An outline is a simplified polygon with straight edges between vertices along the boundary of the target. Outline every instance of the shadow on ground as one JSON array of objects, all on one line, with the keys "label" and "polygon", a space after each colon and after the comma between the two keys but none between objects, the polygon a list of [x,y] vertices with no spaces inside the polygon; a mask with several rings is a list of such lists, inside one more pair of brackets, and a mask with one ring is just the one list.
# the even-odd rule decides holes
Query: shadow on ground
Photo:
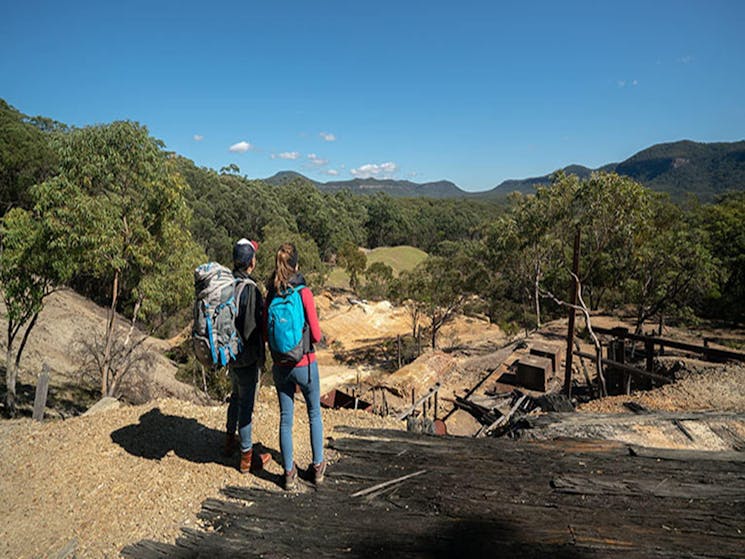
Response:
[{"label": "shadow on ground", "polygon": [[[233,468],[237,467],[238,462],[237,453],[228,457],[223,455],[225,436],[224,432],[206,426],[191,418],[165,414],[157,407],[140,416],[138,424],[125,426],[111,433],[111,439],[132,455],[154,460],[160,460],[171,452],[182,459],[197,463],[213,463]],[[269,452],[276,461],[279,457],[279,451],[268,449],[256,441],[253,448],[262,452]]]},{"label": "shadow on ground", "polygon": [[[71,382],[51,385],[48,390],[45,414],[47,418],[64,418],[83,414],[100,396],[98,390],[86,387],[79,383]],[[19,382],[16,385],[16,395],[17,417],[32,417],[35,398],[36,385]],[[7,388],[3,385],[0,389],[0,402],[5,402]],[[0,367],[0,378],[5,378],[5,370]],[[7,410],[3,409],[3,413],[7,416]]]}]

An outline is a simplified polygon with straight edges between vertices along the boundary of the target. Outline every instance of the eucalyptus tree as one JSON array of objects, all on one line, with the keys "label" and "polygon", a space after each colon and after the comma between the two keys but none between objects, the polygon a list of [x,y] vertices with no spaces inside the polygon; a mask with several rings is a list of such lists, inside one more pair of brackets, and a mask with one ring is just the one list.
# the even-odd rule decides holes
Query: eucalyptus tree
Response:
[{"label": "eucalyptus tree", "polygon": [[150,316],[183,303],[189,297],[189,272],[204,256],[192,240],[189,230],[190,215],[184,197],[185,183],[176,171],[173,158],[163,150],[163,144],[150,136],[146,128],[134,122],[121,121],[75,130],[61,137],[59,145],[60,175],[38,186],[35,192],[37,208],[49,218],[50,235],[61,243],[63,239],[70,252],[79,256],[77,273],[93,278],[108,294],[107,319],[98,361],[102,395],[111,395],[120,387],[122,369],[118,369],[113,358],[117,334],[115,326],[117,311],[127,310],[133,327],[142,312]]},{"label": "eucalyptus tree", "polygon": [[68,280],[73,272],[72,254],[63,243],[51,237],[46,217],[37,211],[13,208],[0,221],[0,291],[5,306],[7,322],[5,371],[6,392],[5,409],[11,417],[16,411],[16,388],[18,371],[25,346],[42,310],[46,297]]},{"label": "eucalyptus tree", "polygon": [[353,291],[357,291],[359,276],[364,272],[367,265],[367,258],[364,252],[361,251],[357,245],[347,240],[341,247],[338,253],[338,262],[348,274],[350,286]]}]

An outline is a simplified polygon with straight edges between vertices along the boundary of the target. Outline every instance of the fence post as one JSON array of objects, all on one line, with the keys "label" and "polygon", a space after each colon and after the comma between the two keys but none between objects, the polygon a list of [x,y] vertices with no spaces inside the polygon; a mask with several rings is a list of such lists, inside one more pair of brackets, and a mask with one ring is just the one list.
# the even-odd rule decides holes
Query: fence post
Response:
[{"label": "fence post", "polygon": [[41,374],[40,374],[36,387],[33,414],[33,420],[42,421],[44,417],[44,413],[48,394],[49,378],[49,368],[47,363],[44,363]]}]

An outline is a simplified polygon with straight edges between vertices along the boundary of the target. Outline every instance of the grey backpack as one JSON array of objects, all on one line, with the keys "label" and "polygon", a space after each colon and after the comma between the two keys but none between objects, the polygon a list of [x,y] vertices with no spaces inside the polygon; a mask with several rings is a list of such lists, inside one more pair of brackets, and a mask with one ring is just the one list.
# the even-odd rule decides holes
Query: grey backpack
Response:
[{"label": "grey backpack", "polygon": [[237,305],[240,300],[242,289],[252,280],[236,280],[231,271],[226,267],[214,262],[210,262],[197,267],[194,272],[195,293],[196,297],[193,312],[192,342],[196,357],[204,365],[210,367],[222,367],[235,360],[243,348],[241,337],[235,325],[235,320],[238,314]]}]

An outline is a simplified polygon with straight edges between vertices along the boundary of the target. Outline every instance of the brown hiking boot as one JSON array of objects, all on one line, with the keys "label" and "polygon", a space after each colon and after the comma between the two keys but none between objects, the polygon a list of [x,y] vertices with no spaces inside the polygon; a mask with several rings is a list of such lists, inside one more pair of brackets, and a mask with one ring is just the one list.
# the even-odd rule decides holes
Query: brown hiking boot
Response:
[{"label": "brown hiking boot", "polygon": [[284,486],[285,490],[290,491],[294,491],[297,487],[297,483],[298,475],[297,468],[294,463],[291,471],[285,473],[284,482]]},{"label": "brown hiking boot", "polygon": [[225,457],[231,457],[235,453],[238,448],[238,438],[235,433],[226,433],[225,445],[223,453]]},{"label": "brown hiking boot", "polygon": [[246,452],[241,452],[241,458],[239,468],[240,472],[244,474],[250,472],[255,472],[263,470],[264,465],[268,463],[271,459],[271,454],[265,453],[253,452],[253,449]]},{"label": "brown hiking boot", "polygon": [[323,482],[326,469],[328,463],[324,460],[319,464],[313,464],[311,470],[314,482],[317,486]]}]

